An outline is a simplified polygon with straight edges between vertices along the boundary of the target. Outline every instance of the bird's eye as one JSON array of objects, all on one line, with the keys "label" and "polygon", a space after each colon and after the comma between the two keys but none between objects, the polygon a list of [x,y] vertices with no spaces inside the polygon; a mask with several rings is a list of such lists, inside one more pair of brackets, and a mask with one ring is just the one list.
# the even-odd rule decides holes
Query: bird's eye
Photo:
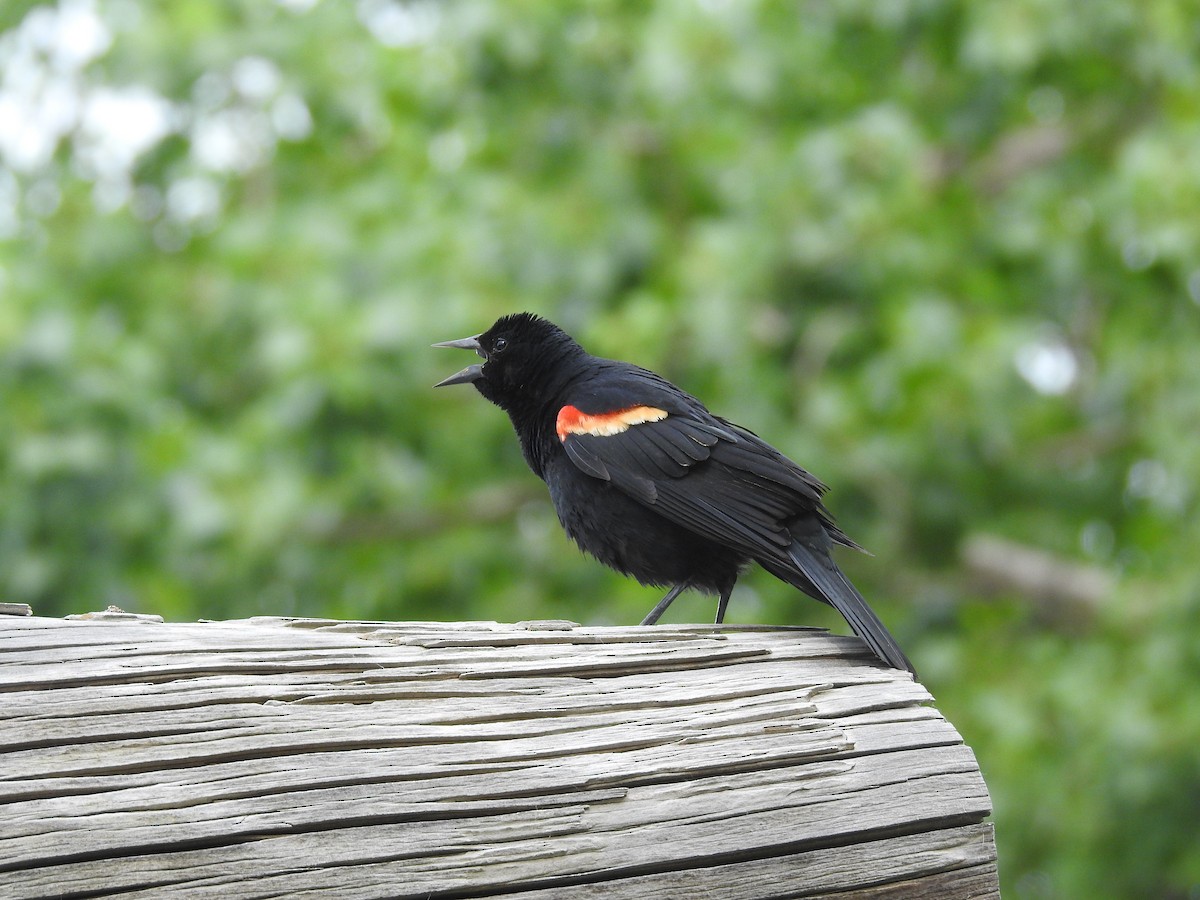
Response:
[{"label": "bird's eye", "polygon": [[508,341],[502,337],[498,337],[492,342],[491,351],[494,355],[504,351],[508,345]]}]

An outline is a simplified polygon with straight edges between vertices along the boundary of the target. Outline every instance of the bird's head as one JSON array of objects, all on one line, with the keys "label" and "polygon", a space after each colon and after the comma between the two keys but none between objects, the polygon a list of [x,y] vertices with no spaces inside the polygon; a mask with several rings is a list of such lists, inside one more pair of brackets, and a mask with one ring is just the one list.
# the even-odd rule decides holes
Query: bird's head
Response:
[{"label": "bird's head", "polygon": [[484,361],[470,365],[438,383],[435,387],[472,383],[485,398],[511,413],[534,405],[541,400],[548,400],[569,368],[560,364],[567,358],[583,354],[583,350],[572,338],[551,322],[529,312],[503,316],[486,331],[472,337],[438,343],[432,346],[474,350]]}]

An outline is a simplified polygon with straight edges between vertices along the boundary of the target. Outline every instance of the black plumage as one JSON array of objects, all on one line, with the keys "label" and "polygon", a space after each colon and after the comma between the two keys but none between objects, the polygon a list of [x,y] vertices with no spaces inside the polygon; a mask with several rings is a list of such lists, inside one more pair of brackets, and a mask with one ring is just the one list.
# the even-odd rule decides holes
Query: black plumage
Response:
[{"label": "black plumage", "polygon": [[586,553],[645,584],[671,588],[642,624],[653,624],[681,591],[691,588],[719,595],[716,622],[721,623],[739,571],[752,561],[810,596],[834,606],[880,660],[894,667],[914,671],[902,649],[830,556],[834,545],[861,549],[839,529],[822,503],[825,485],[753,433],[711,413],[701,402],[652,372],[630,364],[592,356],[557,326],[530,313],[504,316],[480,336],[434,345],[475,350],[485,361],[466,367],[437,386],[472,382],[482,395],[508,412],[529,467],[546,482],[563,529]]}]

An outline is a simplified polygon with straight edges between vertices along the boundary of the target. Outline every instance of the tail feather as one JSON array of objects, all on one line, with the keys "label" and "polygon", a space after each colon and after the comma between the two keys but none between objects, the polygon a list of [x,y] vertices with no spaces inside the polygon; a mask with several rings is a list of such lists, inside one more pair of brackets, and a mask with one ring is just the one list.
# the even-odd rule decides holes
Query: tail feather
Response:
[{"label": "tail feather", "polygon": [[[913,665],[886,627],[826,552],[807,546],[802,540],[795,540],[786,552],[798,569],[799,573],[784,573],[771,566],[773,573],[803,590],[815,587],[819,598],[833,605],[844,617],[856,635],[863,639],[879,659],[890,666],[916,674]],[[797,574],[807,583],[798,583]]]}]

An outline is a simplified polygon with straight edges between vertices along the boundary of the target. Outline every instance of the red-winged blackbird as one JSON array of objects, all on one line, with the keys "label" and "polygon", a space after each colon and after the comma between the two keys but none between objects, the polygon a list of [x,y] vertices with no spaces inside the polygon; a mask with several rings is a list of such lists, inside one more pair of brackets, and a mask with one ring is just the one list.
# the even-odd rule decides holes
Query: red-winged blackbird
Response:
[{"label": "red-winged blackbird", "polygon": [[563,529],[587,554],[644,584],[671,588],[641,624],[652,625],[683,590],[691,588],[719,595],[716,622],[721,624],[738,573],[752,560],[783,581],[836,608],[879,659],[893,667],[915,671],[899,645],[829,555],[833,544],[859,549],[835,524],[820,500],[827,487],[753,433],[709,412],[702,403],[654,373],[627,363],[592,356],[555,324],[527,312],[503,317],[482,335],[433,345],[474,350],[484,359],[441,381],[437,386],[468,383],[509,414],[529,467],[546,482]]}]

